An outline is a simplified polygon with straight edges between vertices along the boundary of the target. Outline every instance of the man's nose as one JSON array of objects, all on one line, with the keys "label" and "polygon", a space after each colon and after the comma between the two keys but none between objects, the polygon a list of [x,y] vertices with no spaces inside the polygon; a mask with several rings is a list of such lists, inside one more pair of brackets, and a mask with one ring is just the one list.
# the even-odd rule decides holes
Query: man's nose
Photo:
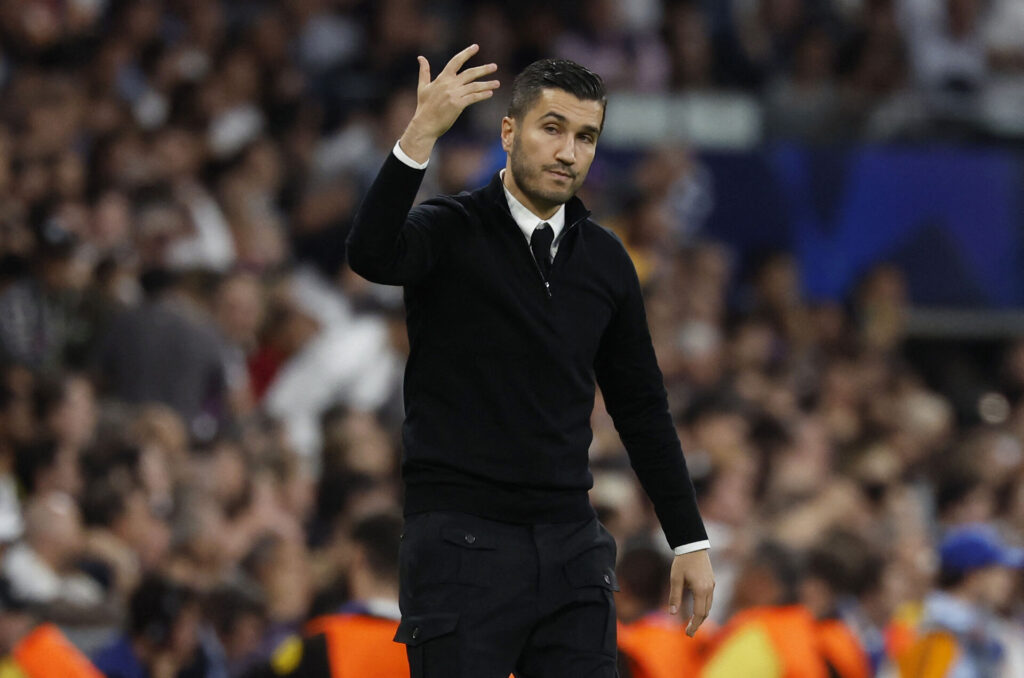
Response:
[{"label": "man's nose", "polygon": [[563,164],[570,165],[574,164],[575,160],[575,142],[571,135],[567,135],[565,142],[559,146],[556,155],[556,159]]}]

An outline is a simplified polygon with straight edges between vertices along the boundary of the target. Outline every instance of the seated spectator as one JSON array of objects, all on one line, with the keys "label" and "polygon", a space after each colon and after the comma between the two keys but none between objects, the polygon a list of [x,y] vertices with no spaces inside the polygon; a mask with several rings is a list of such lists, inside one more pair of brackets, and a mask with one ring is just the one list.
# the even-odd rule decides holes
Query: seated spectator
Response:
[{"label": "seated spectator", "polygon": [[181,296],[174,273],[160,269],[152,269],[143,276],[143,285],[147,292],[147,300],[137,307],[126,310],[114,319],[99,347],[98,366],[102,382],[113,396],[131,404],[163,403],[173,407],[187,422],[191,434],[201,439],[210,439],[216,432],[224,404],[225,388],[219,337]]},{"label": "seated spectator", "polygon": [[18,446],[15,455],[15,471],[20,485],[27,494],[44,494],[50,492],[61,492],[74,497],[81,491],[82,481],[79,469],[79,453],[76,448],[59,445],[55,440],[47,437],[38,437],[31,442]]},{"label": "seated spectator", "polygon": [[68,495],[56,491],[30,498],[25,509],[25,529],[23,538],[5,553],[0,568],[9,581],[14,595],[34,604],[44,606],[63,620],[95,623],[111,617],[111,612],[106,606],[103,591],[96,581],[77,568],[76,564],[85,552],[84,536],[78,507]]},{"label": "seated spectator", "polygon": [[98,558],[101,566],[107,567],[112,591],[124,597],[135,588],[142,572],[160,566],[168,555],[170,532],[168,526],[154,515],[141,488],[127,475],[114,470],[106,477],[97,479],[88,484],[82,503],[83,520],[86,526],[86,540],[91,554]]},{"label": "seated spectator", "polygon": [[202,635],[202,644],[213,665],[217,666],[221,672],[217,674],[226,678],[244,675],[261,663],[264,658],[262,652],[262,641],[267,625],[266,602],[258,589],[247,582],[240,581],[218,585],[204,600],[204,616],[208,623]]},{"label": "seated spectator", "polygon": [[982,30],[983,8],[980,0],[901,0],[900,6],[902,27],[907,39],[911,68],[915,83],[923,92],[932,114],[941,121],[958,121],[972,123],[977,111],[978,96],[990,74]]},{"label": "seated spectator", "polygon": [[180,678],[206,676],[207,659],[199,652],[200,601],[196,593],[186,587],[159,576],[145,578],[132,595],[124,632],[109,645],[98,651],[94,657],[95,664],[107,678]]}]

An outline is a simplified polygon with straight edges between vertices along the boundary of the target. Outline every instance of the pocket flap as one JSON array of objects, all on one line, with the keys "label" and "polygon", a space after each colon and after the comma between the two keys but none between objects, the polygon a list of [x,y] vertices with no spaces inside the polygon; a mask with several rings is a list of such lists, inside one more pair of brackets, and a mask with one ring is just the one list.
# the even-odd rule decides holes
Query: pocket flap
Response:
[{"label": "pocket flap", "polygon": [[441,535],[444,540],[464,548],[489,550],[497,548],[493,537],[467,529],[453,526],[442,528]]},{"label": "pocket flap", "polygon": [[438,613],[434,614],[415,615],[402,618],[393,641],[410,646],[416,646],[427,641],[449,634],[455,630],[459,617],[458,613]]},{"label": "pocket flap", "polygon": [[591,557],[578,557],[566,564],[565,568],[567,577],[571,585],[576,588],[590,586],[595,586],[614,591],[619,591],[616,574],[613,568],[602,566]]}]

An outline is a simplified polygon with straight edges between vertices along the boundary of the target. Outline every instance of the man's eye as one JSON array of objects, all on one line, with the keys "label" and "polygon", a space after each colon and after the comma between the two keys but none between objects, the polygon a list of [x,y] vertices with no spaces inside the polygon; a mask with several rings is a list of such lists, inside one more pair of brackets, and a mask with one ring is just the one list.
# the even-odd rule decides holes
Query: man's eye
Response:
[{"label": "man's eye", "polygon": [[546,132],[551,133],[555,133],[559,132],[557,127],[552,125],[549,125],[544,128]]},{"label": "man's eye", "polygon": [[581,135],[579,138],[584,142],[589,144],[594,142],[594,138],[590,135]]}]

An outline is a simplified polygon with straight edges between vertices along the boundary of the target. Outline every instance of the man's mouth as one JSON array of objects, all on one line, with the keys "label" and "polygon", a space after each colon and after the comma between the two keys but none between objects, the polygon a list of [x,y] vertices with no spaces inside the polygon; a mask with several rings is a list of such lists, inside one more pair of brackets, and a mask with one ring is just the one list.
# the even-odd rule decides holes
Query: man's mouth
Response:
[{"label": "man's mouth", "polygon": [[571,180],[574,178],[574,175],[566,171],[552,168],[548,168],[546,171],[556,176]]}]

